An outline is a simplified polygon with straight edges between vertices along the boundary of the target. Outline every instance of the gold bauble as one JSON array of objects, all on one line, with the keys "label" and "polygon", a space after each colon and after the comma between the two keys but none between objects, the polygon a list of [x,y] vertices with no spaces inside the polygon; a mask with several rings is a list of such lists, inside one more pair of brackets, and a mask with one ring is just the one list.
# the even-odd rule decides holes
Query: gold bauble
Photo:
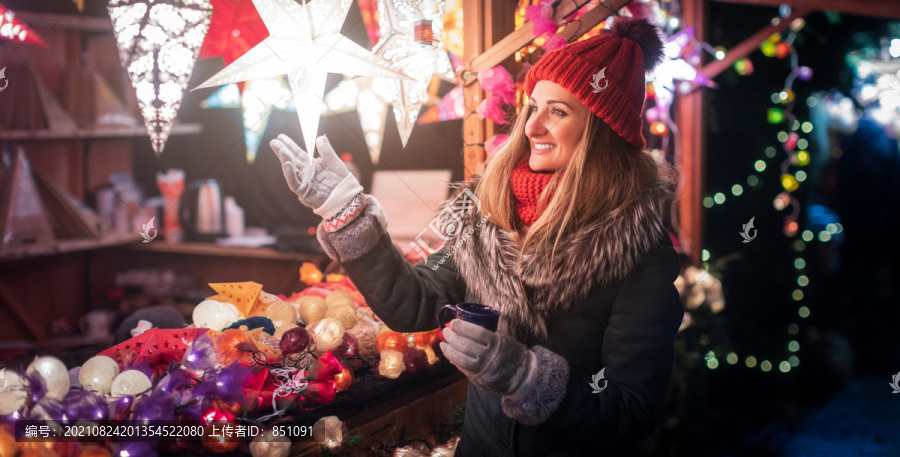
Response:
[{"label": "gold bauble", "polygon": [[296,324],[297,320],[297,312],[292,304],[280,300],[271,304],[270,304],[265,313],[265,317],[269,318],[273,323],[276,328],[289,324]]},{"label": "gold bauble", "polygon": [[324,319],[328,306],[325,300],[321,298],[312,296],[300,297],[296,302],[298,306],[300,321],[304,324],[309,324],[314,321]]},{"label": "gold bauble", "polygon": [[346,291],[340,290],[335,290],[326,296],[325,300],[328,306],[346,305],[355,306],[351,296]]},{"label": "gold bauble", "polygon": [[345,331],[354,327],[357,323],[356,307],[353,305],[335,305],[329,307],[326,313],[326,318],[333,318],[341,321]]},{"label": "gold bauble", "polygon": [[397,379],[405,369],[403,353],[395,350],[387,349],[380,352],[381,358],[379,365],[379,373],[383,376],[390,379]]},{"label": "gold bauble", "polygon": [[27,368],[26,374],[33,375],[38,372],[43,381],[47,391],[47,397],[59,400],[63,398],[69,391],[70,383],[68,372],[64,364],[57,358],[50,356],[43,356],[34,360]]},{"label": "gold bauble", "polygon": [[100,393],[104,395],[110,395],[112,383],[120,371],[118,364],[112,358],[105,356],[96,356],[87,360],[82,366],[78,376],[80,384],[83,389]]}]

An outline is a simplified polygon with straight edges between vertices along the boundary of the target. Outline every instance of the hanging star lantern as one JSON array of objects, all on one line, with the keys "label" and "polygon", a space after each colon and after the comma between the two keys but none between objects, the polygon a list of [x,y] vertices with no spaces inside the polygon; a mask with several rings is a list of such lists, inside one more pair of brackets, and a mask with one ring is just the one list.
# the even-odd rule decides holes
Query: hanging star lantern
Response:
[{"label": "hanging star lantern", "polygon": [[247,163],[254,163],[262,138],[266,130],[272,110],[289,111],[296,111],[291,98],[291,91],[283,78],[275,78],[249,81],[242,94],[237,84],[228,84],[219,89],[201,103],[201,108],[241,108],[244,131]]},{"label": "hanging star lantern", "polygon": [[252,0],[271,35],[196,89],[213,87],[231,83],[286,75],[291,89],[295,106],[304,107],[297,112],[308,153],[312,156],[319,122],[325,83],[328,72],[344,74],[408,79],[407,75],[393,68],[389,63],[349,40],[339,32],[353,0],[324,0],[302,1],[302,5],[290,0]]},{"label": "hanging star lantern", "polygon": [[21,21],[16,18],[14,13],[0,3],[0,39],[4,39],[23,43],[39,45],[45,47],[47,46],[43,39],[29,27]]},{"label": "hanging star lantern", "polygon": [[163,3],[152,0],[110,0],[108,10],[112,21],[121,63],[125,68],[134,87],[153,149],[157,156],[162,153],[173,125],[202,43],[210,23],[212,9],[209,0],[173,0]]},{"label": "hanging star lantern", "polygon": [[203,59],[221,56],[226,66],[229,65],[242,55],[265,39],[269,34],[261,18],[250,0],[212,0],[213,14],[210,27],[200,51],[199,58]]},{"label": "hanging star lantern", "polygon": [[405,147],[418,117],[420,108],[427,98],[429,84],[433,75],[452,81],[454,77],[452,65],[441,40],[444,23],[444,1],[424,0],[418,6],[410,0],[379,0],[379,16],[382,32],[382,38],[374,49],[375,54],[394,64],[414,79],[410,81],[393,81],[392,98],[394,113],[403,146]]},{"label": "hanging star lantern", "polygon": [[390,104],[391,80],[386,78],[359,77],[351,79],[346,79],[341,82],[325,96],[322,115],[338,114],[356,110],[373,165],[378,163],[382,147],[387,115]]}]

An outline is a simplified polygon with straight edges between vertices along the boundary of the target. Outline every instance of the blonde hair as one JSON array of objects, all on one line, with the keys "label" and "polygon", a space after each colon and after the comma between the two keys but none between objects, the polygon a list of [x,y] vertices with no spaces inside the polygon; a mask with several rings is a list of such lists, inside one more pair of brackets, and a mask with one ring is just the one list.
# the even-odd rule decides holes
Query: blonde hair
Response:
[{"label": "blonde hair", "polygon": [[[660,178],[658,165],[651,155],[621,138],[595,114],[590,116],[580,141],[568,163],[564,168],[557,170],[539,198],[538,209],[540,216],[530,227],[524,226],[516,215],[511,180],[513,170],[522,158],[530,156],[530,144],[524,132],[530,110],[522,109],[512,126],[509,138],[487,162],[485,171],[474,193],[480,201],[481,213],[493,223],[507,231],[520,248],[519,259],[534,245],[535,258],[553,260],[558,244],[565,234],[578,230],[586,224],[599,218],[613,218],[641,197],[647,188],[655,185]],[[552,199],[548,200],[552,188],[556,189]],[[671,174],[661,178],[671,181]]]}]

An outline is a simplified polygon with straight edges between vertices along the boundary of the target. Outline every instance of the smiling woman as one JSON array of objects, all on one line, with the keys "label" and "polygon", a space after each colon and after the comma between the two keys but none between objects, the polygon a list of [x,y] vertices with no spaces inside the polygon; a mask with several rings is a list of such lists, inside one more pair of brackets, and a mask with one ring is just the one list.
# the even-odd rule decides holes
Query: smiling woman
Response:
[{"label": "smiling woman", "polygon": [[484,175],[460,187],[472,205],[446,204],[441,213],[445,246],[417,265],[409,265],[395,248],[386,230],[387,221],[377,200],[361,193],[323,138],[317,145],[322,157],[312,159],[287,137],[271,143],[282,161],[286,179],[301,199],[326,218],[316,235],[328,255],[340,262],[371,308],[392,330],[408,332],[434,329],[436,312],[445,304],[466,302],[486,305],[500,311],[496,332],[456,318],[443,331],[442,352],[470,381],[464,425],[456,456],[635,455],[637,443],[651,432],[663,417],[665,396],[673,360],[673,342],[684,313],[674,282],[680,265],[664,225],[661,210],[672,197],[673,183],[660,175],[656,162],[644,150],[640,116],[644,99],[645,74],[660,60],[662,44],[658,30],[646,21],[617,16],[611,30],[547,54],[529,71],[525,84],[531,106],[520,113],[507,140],[487,162]]}]

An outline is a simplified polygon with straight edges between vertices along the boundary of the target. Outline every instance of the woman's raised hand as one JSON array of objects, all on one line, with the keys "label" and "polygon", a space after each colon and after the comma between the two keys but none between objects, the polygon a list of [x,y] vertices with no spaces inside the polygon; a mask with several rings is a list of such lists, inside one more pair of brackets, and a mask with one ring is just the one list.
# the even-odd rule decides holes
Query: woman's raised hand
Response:
[{"label": "woman's raised hand", "polygon": [[313,209],[315,213],[328,220],[347,206],[363,189],[357,180],[348,170],[343,162],[337,155],[324,135],[317,138],[316,147],[320,157],[312,157],[285,134],[281,134],[269,143],[281,162],[283,173],[290,188],[303,204]]}]

